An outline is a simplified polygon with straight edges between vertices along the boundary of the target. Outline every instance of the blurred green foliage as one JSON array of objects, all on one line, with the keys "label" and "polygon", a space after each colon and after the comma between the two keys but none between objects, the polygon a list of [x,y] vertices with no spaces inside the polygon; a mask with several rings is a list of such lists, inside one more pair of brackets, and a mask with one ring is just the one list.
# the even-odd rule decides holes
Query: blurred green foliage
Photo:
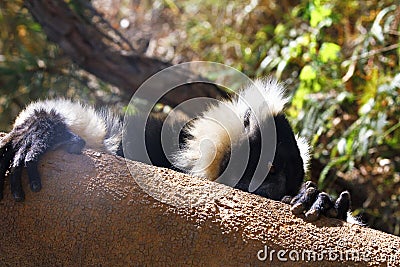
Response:
[{"label": "blurred green foliage", "polygon": [[[212,0],[172,1],[166,0],[144,1],[119,1],[111,7],[118,10],[102,11],[116,29],[122,17],[132,19],[133,31],[120,29],[129,39],[131,31],[138,40],[137,35],[145,25],[151,25],[151,35],[157,47],[152,55],[160,57],[167,51],[169,60],[176,62],[194,60],[208,60],[227,64],[240,70],[252,77],[271,75],[285,81],[293,97],[287,113],[299,133],[309,139],[313,149],[312,171],[309,178],[319,183],[320,188],[337,195],[341,190],[349,189],[353,197],[353,206],[371,227],[400,235],[400,107],[400,61],[400,7],[391,0],[350,1],[332,0],[284,0],[218,1]],[[28,101],[39,97],[61,95],[91,99],[111,94],[110,87],[81,70],[71,63],[56,46],[48,42],[41,29],[22,6],[22,0],[0,2],[0,92],[1,128],[5,129],[17,112]],[[91,1],[99,7],[103,6],[101,0]],[[170,29],[170,34],[163,32],[165,28]],[[154,27],[158,19],[160,27]]]}]

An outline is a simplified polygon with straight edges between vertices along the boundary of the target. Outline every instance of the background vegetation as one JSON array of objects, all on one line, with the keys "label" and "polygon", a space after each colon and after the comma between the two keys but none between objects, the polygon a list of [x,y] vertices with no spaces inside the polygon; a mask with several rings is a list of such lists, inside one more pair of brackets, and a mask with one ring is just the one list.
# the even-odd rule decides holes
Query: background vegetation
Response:
[{"label": "background vegetation", "polygon": [[[391,0],[347,1],[336,0],[236,1],[175,1],[163,0],[154,1],[92,0],[93,6],[143,54],[175,63],[194,60],[206,60],[224,63],[236,68],[254,78],[271,74],[284,81],[293,96],[288,115],[299,132],[310,139],[314,149],[310,179],[318,182],[321,188],[335,195],[346,189],[352,193],[355,213],[360,215],[370,227],[400,235],[400,121],[400,61],[400,7]],[[0,129],[9,130],[13,118],[26,103],[35,99],[60,95],[83,99],[98,104],[121,102],[119,89],[100,81],[71,62],[56,45],[48,41],[40,26],[32,18],[21,0],[0,2]],[[75,1],[67,1],[79,11],[79,6],[74,5]]]}]

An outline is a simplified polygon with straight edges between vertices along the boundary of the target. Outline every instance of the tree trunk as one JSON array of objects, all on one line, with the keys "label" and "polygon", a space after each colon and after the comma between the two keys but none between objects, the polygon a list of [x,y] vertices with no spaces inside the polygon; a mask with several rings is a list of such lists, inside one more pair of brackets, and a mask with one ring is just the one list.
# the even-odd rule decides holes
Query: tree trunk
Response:
[{"label": "tree trunk", "polygon": [[[288,205],[234,189],[217,183],[202,180],[169,170],[146,165],[117,157],[88,150],[81,155],[73,155],[60,151],[48,153],[40,162],[43,185],[41,192],[33,193],[26,189],[26,200],[22,203],[13,202],[7,183],[4,198],[0,203],[0,266],[72,266],[93,265],[116,266],[148,265],[243,266],[287,265],[292,266],[337,266],[338,262],[351,266],[356,265],[363,266],[367,265],[400,266],[400,238],[382,232],[333,219],[323,218],[314,223],[307,223],[302,218],[292,215]],[[24,185],[28,181],[24,176]]]},{"label": "tree trunk", "polygon": [[[112,31],[117,34],[116,29],[102,29],[91,21],[89,17],[82,17],[72,10],[64,0],[26,0],[24,3],[32,15],[42,27],[49,39],[59,45],[63,50],[77,65],[101,79],[118,87],[130,98],[143,82],[151,76],[161,70],[171,66],[170,63],[163,62],[157,59],[149,58],[139,54],[125,41],[125,46],[113,38],[111,34],[105,31]],[[205,97],[216,98],[227,95],[226,93],[213,84],[195,83],[182,86],[164,96],[162,102],[173,107],[182,102],[188,99],[196,97]],[[198,81],[199,77],[190,72],[176,72],[172,78],[186,81],[189,84],[193,79]],[[73,1],[75,5],[80,5],[81,13],[88,14],[93,9],[88,1]],[[103,18],[98,14],[96,18],[101,21]],[[151,98],[153,92],[149,90],[148,94]]]}]

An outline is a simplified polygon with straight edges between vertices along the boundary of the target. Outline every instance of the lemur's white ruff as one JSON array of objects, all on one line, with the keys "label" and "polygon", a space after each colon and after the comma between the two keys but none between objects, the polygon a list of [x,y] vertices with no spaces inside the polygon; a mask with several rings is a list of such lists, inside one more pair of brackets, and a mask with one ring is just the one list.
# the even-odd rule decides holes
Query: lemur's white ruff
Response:
[{"label": "lemur's white ruff", "polygon": [[[231,144],[247,138],[252,134],[257,123],[252,122],[250,125],[250,131],[245,129],[244,123],[246,114],[250,106],[253,112],[252,119],[257,121],[261,124],[268,119],[282,112],[289,98],[285,97],[285,89],[282,84],[273,79],[266,79],[264,80],[257,80],[239,92],[238,96],[227,102],[221,102],[217,105],[211,107],[198,118],[194,120],[188,131],[193,138],[187,141],[186,145],[175,157],[175,165],[186,170],[193,175],[207,178],[211,180],[217,179],[220,172],[220,164],[223,156],[231,149]],[[301,153],[305,169],[308,165],[309,159],[309,150],[307,142],[302,138],[296,138]]]}]

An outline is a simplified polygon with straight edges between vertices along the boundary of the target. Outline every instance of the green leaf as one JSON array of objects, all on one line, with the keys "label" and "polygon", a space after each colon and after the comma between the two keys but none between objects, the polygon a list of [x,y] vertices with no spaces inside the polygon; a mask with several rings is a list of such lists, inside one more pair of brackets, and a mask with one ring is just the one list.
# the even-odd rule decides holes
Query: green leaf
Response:
[{"label": "green leaf", "polygon": [[[380,72],[378,68],[376,67],[371,70],[370,74],[369,79],[367,79],[364,86],[363,85],[363,90],[361,98],[361,104],[366,105],[364,104],[368,104],[371,105],[370,109],[372,109],[375,104],[377,92],[378,92],[378,85]],[[361,114],[366,114],[360,110]]]},{"label": "green leaf", "polygon": [[338,59],[338,56],[341,49],[341,47],[334,43],[326,42],[321,45],[321,48],[318,55],[321,62],[326,63],[331,60],[333,61]]},{"label": "green leaf", "polygon": [[274,34],[277,35],[278,35],[282,34],[286,32],[286,30],[285,26],[281,23],[279,23],[275,28]]},{"label": "green leaf", "polygon": [[332,159],[331,160],[323,169],[320,174],[320,176],[318,180],[318,187],[321,188],[325,188],[326,184],[326,180],[329,170],[334,167],[341,164],[346,162],[349,160],[349,156],[347,155],[345,155],[340,157]]},{"label": "green leaf", "polygon": [[310,16],[310,26],[314,28],[322,21],[329,17],[331,14],[332,10],[329,8],[325,6],[315,6],[315,8],[311,11]]},{"label": "green leaf", "polygon": [[317,74],[315,70],[312,66],[308,65],[307,65],[302,68],[304,69],[302,69],[299,77],[301,81],[311,81],[317,78]]}]

